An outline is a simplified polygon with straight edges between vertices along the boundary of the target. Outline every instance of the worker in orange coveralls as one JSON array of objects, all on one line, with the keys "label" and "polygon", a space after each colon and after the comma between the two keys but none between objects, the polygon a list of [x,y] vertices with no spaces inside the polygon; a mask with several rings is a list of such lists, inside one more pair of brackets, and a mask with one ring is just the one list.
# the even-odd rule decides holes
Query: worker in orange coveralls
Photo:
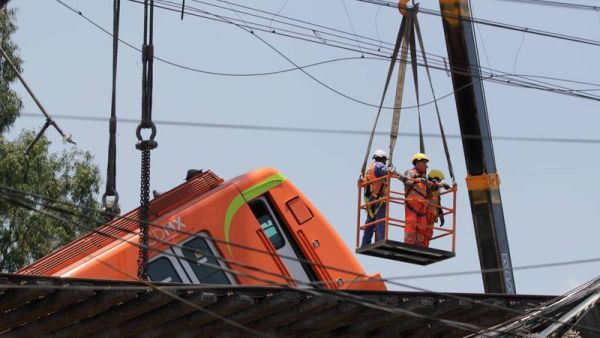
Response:
[{"label": "worker in orange coveralls", "polygon": [[418,153],[412,157],[413,168],[409,169],[405,174],[405,232],[404,243],[423,246],[425,239],[425,229],[427,225],[427,215],[426,211],[427,202],[428,182],[426,178],[427,164],[430,161],[426,154]]},{"label": "worker in orange coveralls", "polygon": [[422,242],[417,244],[424,247],[429,247],[429,243],[432,237],[434,224],[435,222],[440,221],[440,226],[444,226],[444,213],[441,204],[441,188],[450,189],[450,186],[442,181],[445,177],[441,171],[433,168],[428,175],[428,187],[426,213],[427,225],[424,229]]}]

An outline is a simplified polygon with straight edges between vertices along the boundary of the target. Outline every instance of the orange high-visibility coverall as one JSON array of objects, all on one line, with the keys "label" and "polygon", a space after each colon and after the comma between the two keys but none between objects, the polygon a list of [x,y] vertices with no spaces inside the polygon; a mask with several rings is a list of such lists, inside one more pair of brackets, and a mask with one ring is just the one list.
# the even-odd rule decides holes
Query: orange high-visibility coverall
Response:
[{"label": "orange high-visibility coverall", "polygon": [[427,225],[424,230],[424,235],[423,246],[428,248],[430,240],[433,234],[433,230],[434,224],[438,219],[440,215],[441,209],[441,202],[440,185],[434,182],[430,182],[429,186],[428,197],[428,202],[426,210]]},{"label": "orange high-visibility coverall", "polygon": [[406,172],[405,192],[406,196],[405,207],[405,235],[404,242],[408,244],[412,244],[421,246],[425,246],[425,240],[427,233],[427,217],[426,213],[427,197],[427,184],[425,180],[424,174],[419,173],[415,167]]}]

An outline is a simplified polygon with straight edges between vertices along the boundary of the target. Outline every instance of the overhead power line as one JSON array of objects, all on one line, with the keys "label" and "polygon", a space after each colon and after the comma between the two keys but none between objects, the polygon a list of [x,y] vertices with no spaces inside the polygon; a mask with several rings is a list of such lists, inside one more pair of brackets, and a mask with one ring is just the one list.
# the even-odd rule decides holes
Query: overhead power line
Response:
[{"label": "overhead power line", "polygon": [[542,0],[500,0],[498,1],[510,2],[514,2],[522,4],[529,4],[546,6],[550,6],[566,8],[583,10],[587,10],[600,11],[600,6],[586,5],[585,4],[569,3],[556,1]]},{"label": "overhead power line", "polygon": [[[369,135],[371,131],[352,129],[341,129],[321,128],[259,125],[237,124],[213,123],[186,121],[162,120],[155,120],[154,124],[168,126],[204,128],[256,131],[276,132],[312,133],[317,134],[350,135]],[[587,144],[600,144],[600,139],[584,138],[529,137],[509,136],[495,136],[491,139],[495,141],[535,142],[550,143]],[[92,122],[105,122],[109,120],[105,117],[83,116],[62,114],[55,116],[65,120],[85,121]],[[476,138],[480,139],[483,137],[476,135],[470,135],[448,134],[446,136],[453,139],[471,139]],[[139,122],[137,120],[126,118],[118,118],[118,123],[134,124]],[[418,137],[418,133],[412,133],[402,132],[398,136],[407,137]],[[40,114],[23,112],[20,116],[27,117],[39,117]],[[425,137],[438,138],[442,135],[435,133],[424,133]],[[378,131],[375,135],[388,136],[389,132]]]},{"label": "overhead power line", "polygon": [[[596,46],[600,46],[600,41],[564,34],[547,31],[538,29],[515,25],[489,20],[483,19],[449,14],[434,10],[420,7],[419,12],[425,14],[465,20],[470,21],[474,23],[498,28],[515,31],[552,38]],[[398,6],[397,2],[393,2],[382,0],[356,0],[356,1],[378,5],[396,9],[397,11]]]},{"label": "overhead power line", "polygon": [[[513,75],[505,72],[486,72],[485,68],[469,66],[463,67],[456,67],[449,69],[444,57],[440,56],[436,56],[444,61],[431,60],[430,68],[466,75],[501,84],[523,88],[535,89],[593,100],[600,101],[600,96],[578,91],[574,89],[537,80],[527,79],[526,77]],[[344,49],[371,55],[377,55],[389,59],[389,55],[371,51],[367,51],[365,47],[361,50],[350,44],[337,45],[317,40],[310,40],[306,38],[285,34],[280,34],[275,30],[268,30],[255,26],[251,26],[253,23],[247,20],[241,21],[237,19],[216,14],[200,9],[189,6],[186,6],[187,10],[191,8],[194,12],[186,12],[192,16],[234,25],[245,30],[264,42],[264,43],[269,44],[256,34],[254,30],[280,35],[282,36]],[[313,76],[299,69],[321,85],[341,96],[361,104],[373,107],[378,107],[378,105],[365,102],[338,91],[320,81],[316,80]],[[157,0],[163,3],[170,3],[172,7],[157,5],[158,8],[179,13],[180,9],[176,3],[165,0]],[[134,3],[140,3],[140,0],[127,0]],[[424,66],[424,62],[419,62],[418,65]],[[386,109],[393,109],[393,107],[383,107]],[[222,0],[219,1],[223,2],[233,4]]]},{"label": "overhead power line", "polygon": [[[581,83],[577,81],[534,75],[512,74],[497,71],[487,68],[490,72],[483,68],[455,69],[450,70],[445,57],[427,53],[432,68],[443,71],[463,74],[468,73],[472,76],[481,78],[487,81],[513,86],[519,86],[573,96],[595,100],[600,100],[600,96],[588,94],[584,92],[596,90],[588,88],[584,90],[570,88],[537,80],[537,78],[543,79],[576,83]],[[304,66],[294,67],[277,71],[261,73],[232,73],[214,72],[187,66],[162,58],[155,57],[160,61],[178,68],[211,75],[230,76],[250,76],[269,75],[306,68],[329,62],[328,60],[322,62]],[[320,41],[318,37],[312,36],[315,40],[311,40],[292,35],[278,33],[276,29],[262,31],[269,33],[313,43],[317,43],[325,46],[360,52],[356,47],[350,44],[335,45],[328,41]],[[109,31],[96,23],[80,11],[61,1],[56,1],[75,13],[108,35],[112,35]],[[378,51],[374,53],[365,51],[364,53],[375,57],[365,57],[365,59],[389,59],[389,54]],[[230,22],[194,12],[193,16],[226,23]],[[157,7],[180,13],[179,5],[173,2],[171,8],[157,6]],[[121,40],[127,46],[140,52],[138,48],[125,41]],[[239,22],[244,25],[253,25],[247,21]],[[256,30],[262,29],[252,26],[247,27]],[[306,21],[289,18],[302,23]],[[326,27],[326,29],[343,32],[335,29]],[[402,108],[405,109],[416,108],[416,106]],[[228,17],[229,21],[238,19]],[[132,2],[141,3],[135,0],[128,0]],[[248,10],[252,7],[242,6]],[[252,9],[261,12],[266,12],[258,9]],[[434,103],[431,101],[422,105]],[[389,110],[393,107],[383,107]],[[186,6],[189,11],[191,6]],[[252,15],[245,12],[244,15]],[[271,14],[277,16],[277,12]],[[418,63],[421,67],[424,63]],[[333,62],[338,60],[329,60]],[[326,26],[316,25],[320,27]],[[311,29],[307,27],[303,29]],[[197,2],[204,2],[195,0]]]}]

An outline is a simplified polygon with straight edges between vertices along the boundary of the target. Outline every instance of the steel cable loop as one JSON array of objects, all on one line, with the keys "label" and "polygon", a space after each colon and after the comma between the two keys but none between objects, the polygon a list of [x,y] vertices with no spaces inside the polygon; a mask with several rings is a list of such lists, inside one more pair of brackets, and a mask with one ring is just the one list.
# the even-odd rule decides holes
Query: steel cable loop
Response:
[{"label": "steel cable loop", "polygon": [[[467,302],[518,314],[523,314],[523,312],[502,306],[477,302],[468,298],[442,292],[438,292],[395,281],[404,277],[394,278],[375,278],[371,277],[341,268],[291,256],[273,253],[269,251],[229,241],[222,240],[203,234],[196,234],[185,230],[167,227],[150,221],[150,225],[160,228],[196,237],[204,238],[216,242],[230,245],[251,251],[279,257],[313,265],[337,271],[355,275],[359,278],[365,278],[364,282],[374,281],[375,282],[381,281],[395,285],[418,291],[432,293],[457,300]],[[4,190],[21,194],[25,196],[34,196],[38,198],[72,206],[78,209],[85,209],[102,215],[106,212],[83,206],[76,206],[70,203],[58,201],[39,195],[5,187],[0,185],[0,190]],[[54,207],[50,205],[49,208],[59,212],[98,221],[98,219],[86,214],[75,212]],[[239,262],[233,261],[214,255],[207,254],[215,259],[233,264],[239,265]],[[337,280],[321,281],[305,283],[312,285],[326,284],[340,282]],[[452,275],[463,274],[466,272],[460,272],[456,273],[426,275],[422,277],[439,277],[447,275]],[[265,273],[277,276],[284,279],[289,280],[288,276],[259,269],[258,271],[265,271]],[[115,216],[120,219],[139,222],[139,218],[123,216]],[[600,257],[594,259],[575,261],[573,263],[587,263],[596,261],[600,261]],[[106,225],[108,226],[128,232],[132,230],[112,225]],[[554,318],[541,317],[542,319],[557,322]],[[499,269],[487,269],[486,272],[496,271]],[[524,268],[535,268],[539,266],[525,266]],[[413,278],[417,278],[420,276],[408,276],[407,279]],[[557,264],[568,264],[571,262],[563,262]],[[357,280],[345,280],[352,283]],[[467,274],[476,273],[467,271]],[[475,272],[480,273],[483,271],[479,270]],[[255,267],[247,267],[255,270]],[[538,267],[546,266],[543,264]],[[150,248],[155,251],[159,250]]]}]

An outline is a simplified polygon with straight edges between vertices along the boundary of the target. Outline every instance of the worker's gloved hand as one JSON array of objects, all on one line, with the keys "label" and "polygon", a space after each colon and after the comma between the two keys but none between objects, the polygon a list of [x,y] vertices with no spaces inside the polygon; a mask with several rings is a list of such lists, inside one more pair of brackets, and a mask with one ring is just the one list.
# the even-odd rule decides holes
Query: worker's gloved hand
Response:
[{"label": "worker's gloved hand", "polygon": [[449,184],[446,183],[442,183],[442,185],[445,189],[449,190],[451,188]]}]

